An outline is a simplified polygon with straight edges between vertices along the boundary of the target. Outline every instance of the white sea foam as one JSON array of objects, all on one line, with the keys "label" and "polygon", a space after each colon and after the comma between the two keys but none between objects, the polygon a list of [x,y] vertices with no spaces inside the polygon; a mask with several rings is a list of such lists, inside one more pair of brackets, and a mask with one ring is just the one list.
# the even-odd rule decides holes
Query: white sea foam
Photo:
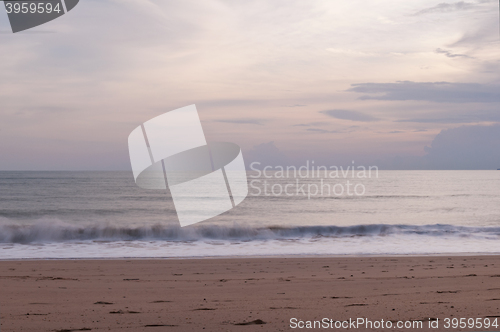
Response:
[{"label": "white sea foam", "polygon": [[446,225],[362,225],[345,226],[257,227],[206,225],[183,228],[176,226],[163,226],[159,225],[139,227],[95,226],[80,226],[51,221],[44,221],[29,225],[0,224],[0,248],[3,248],[1,259],[38,258],[108,258],[131,257],[172,257],[294,255],[386,255],[417,254],[500,253],[500,227],[469,227]]},{"label": "white sea foam", "polygon": [[480,238],[469,237],[464,239],[456,236],[432,238],[418,235],[388,235],[390,236],[350,237],[332,238],[316,237],[292,239],[240,241],[234,240],[170,241],[151,240],[147,241],[94,241],[90,240],[82,241],[58,242],[31,244],[2,244],[2,259],[59,259],[66,258],[70,259],[91,258],[178,258],[201,257],[279,256],[358,255],[422,255],[445,254],[500,254],[500,241],[496,240],[486,241]]},{"label": "white sea foam", "polygon": [[442,237],[475,238],[486,240],[500,240],[500,227],[472,227],[434,224],[436,225],[392,225],[380,224],[341,226],[327,225],[284,227],[280,226],[258,227],[210,225],[198,225],[182,228],[176,225],[157,225],[137,227],[124,227],[108,225],[74,225],[56,221],[43,220],[33,224],[23,225],[0,222],[0,243],[18,243],[22,244],[35,243],[46,243],[93,240],[118,241],[147,240],[182,241],[229,240],[242,240],[246,241],[265,240],[284,240],[325,238],[365,237],[413,235],[423,237]]}]

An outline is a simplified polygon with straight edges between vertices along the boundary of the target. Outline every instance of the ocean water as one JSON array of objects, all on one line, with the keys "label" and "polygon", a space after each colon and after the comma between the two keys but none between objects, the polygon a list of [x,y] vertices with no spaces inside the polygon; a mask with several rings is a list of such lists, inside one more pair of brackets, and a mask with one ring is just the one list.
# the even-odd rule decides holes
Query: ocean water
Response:
[{"label": "ocean water", "polygon": [[260,256],[325,255],[491,254],[500,253],[500,171],[379,171],[373,174],[341,173],[337,177],[321,172],[307,172],[307,176],[291,174],[249,172],[249,196],[237,207],[219,216],[198,224],[181,228],[178,223],[174,205],[167,192],[141,189],[136,186],[130,172],[0,172],[0,259],[158,257]]}]

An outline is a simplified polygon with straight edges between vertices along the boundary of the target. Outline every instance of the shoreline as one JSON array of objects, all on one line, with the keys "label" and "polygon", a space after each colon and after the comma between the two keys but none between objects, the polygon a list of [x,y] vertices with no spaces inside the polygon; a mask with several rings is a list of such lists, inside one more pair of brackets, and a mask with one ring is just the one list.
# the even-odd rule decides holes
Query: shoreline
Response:
[{"label": "shoreline", "polygon": [[291,254],[283,255],[257,255],[225,256],[186,256],[182,257],[176,256],[168,256],[160,257],[156,256],[146,257],[138,257],[134,256],[126,257],[80,257],[70,258],[66,257],[62,258],[55,257],[43,258],[8,258],[6,259],[0,258],[0,262],[19,261],[62,261],[66,260],[71,261],[106,261],[141,260],[203,260],[222,259],[226,260],[237,259],[291,259],[314,258],[378,258],[423,257],[484,257],[498,256],[500,260],[500,253],[480,252],[460,252],[456,253],[441,253],[419,254],[341,254],[337,255],[327,254],[309,255],[311,254],[301,255],[299,254],[295,255]]},{"label": "shoreline", "polygon": [[[1,331],[55,331],[100,330],[117,331],[125,328],[129,331],[160,330],[162,326],[174,331],[230,331],[246,329],[240,325],[257,325],[247,330],[284,331],[290,330],[290,319],[313,320],[328,317],[335,320],[363,317],[373,320],[425,320],[429,318],[483,318],[496,316],[500,322],[500,255],[424,256],[404,256],[319,257],[239,257],[199,259],[147,259],[139,258],[76,260],[18,260],[0,261],[0,291],[3,297],[0,313]],[[432,331],[450,331],[442,327]]]}]

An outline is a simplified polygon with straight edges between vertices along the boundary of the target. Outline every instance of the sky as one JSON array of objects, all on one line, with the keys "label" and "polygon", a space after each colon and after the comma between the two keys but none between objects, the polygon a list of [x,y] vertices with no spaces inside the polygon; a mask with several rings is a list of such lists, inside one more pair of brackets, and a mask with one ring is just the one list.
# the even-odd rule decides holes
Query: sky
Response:
[{"label": "sky", "polygon": [[241,146],[246,163],[259,162],[263,165],[304,165],[308,159],[322,165],[374,165],[384,169],[500,169],[500,39],[498,2],[494,0],[449,1],[419,0],[338,0],[334,1],[256,0],[197,1],[143,0],[80,0],[79,5],[69,13],[44,25],[12,35],[5,10],[0,11],[0,170],[130,170],[127,139],[131,131],[145,121],[176,108],[196,104],[207,141],[229,141]]}]

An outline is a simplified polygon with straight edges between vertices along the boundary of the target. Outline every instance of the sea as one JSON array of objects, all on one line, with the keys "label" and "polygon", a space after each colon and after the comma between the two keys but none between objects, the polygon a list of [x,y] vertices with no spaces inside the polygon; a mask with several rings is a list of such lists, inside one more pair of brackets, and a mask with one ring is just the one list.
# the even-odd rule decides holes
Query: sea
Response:
[{"label": "sea", "polygon": [[399,171],[377,170],[370,174],[311,172],[305,175],[294,172],[287,174],[274,170],[265,173],[260,171],[248,171],[249,194],[246,199],[234,208],[216,217],[190,226],[180,227],[172,198],[167,190],[142,190],[134,182],[131,172],[0,172],[0,259],[165,258],[291,256],[447,255],[500,254],[500,171]]}]

